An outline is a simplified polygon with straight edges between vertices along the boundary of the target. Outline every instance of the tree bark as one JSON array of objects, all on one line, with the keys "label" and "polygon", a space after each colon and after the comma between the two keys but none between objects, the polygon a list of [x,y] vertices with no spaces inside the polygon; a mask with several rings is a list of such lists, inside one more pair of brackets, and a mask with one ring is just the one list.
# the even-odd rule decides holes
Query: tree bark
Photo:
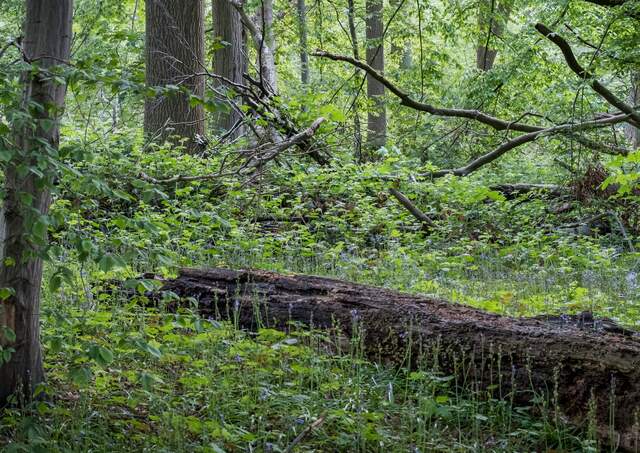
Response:
[{"label": "tree bark", "polygon": [[163,141],[170,138],[175,138],[175,143],[185,140],[188,152],[198,151],[199,146],[197,137],[205,134],[205,122],[204,109],[201,104],[191,105],[190,96],[204,97],[205,78],[201,75],[205,66],[204,49],[204,0],[146,0],[146,85],[151,88],[162,88],[170,85],[182,88],[185,92],[158,95],[154,97],[148,97],[145,102],[144,128],[146,136],[155,141]]},{"label": "tree bark", "polygon": [[[628,103],[632,106],[637,106],[640,102],[640,72],[634,72],[631,77],[631,88]],[[625,134],[627,138],[631,144],[633,149],[636,149],[640,147],[640,129],[631,124],[627,124],[625,128]]]},{"label": "tree bark", "polygon": [[400,69],[404,70],[408,70],[412,69],[414,64],[413,61],[413,52],[411,40],[407,39],[404,44],[404,47],[402,51],[402,56],[400,64]]},{"label": "tree bark", "polygon": [[297,0],[297,7],[299,31],[300,47],[299,53],[300,57],[300,75],[302,84],[307,85],[310,79],[308,47],[308,40],[307,21],[306,17],[307,11],[305,0]]},{"label": "tree bark", "polygon": [[275,63],[275,36],[273,30],[273,0],[262,0],[258,10],[259,25],[261,32],[261,40],[258,49],[261,53],[260,60],[261,76],[264,82],[274,94],[278,94],[277,73]]},{"label": "tree bark", "polygon": [[[360,116],[357,99],[361,87],[360,82],[356,79],[358,89],[356,92],[356,97],[353,102],[354,144],[356,158],[361,162],[363,161],[362,144],[362,136]],[[351,40],[353,57],[357,60],[360,60],[359,51],[359,43],[355,23],[355,9],[354,0],[348,0],[348,20],[350,39]]]},{"label": "tree bark", "polygon": [[255,22],[250,18],[245,9],[241,0],[229,0],[240,14],[243,24],[251,36],[257,53],[260,80],[265,89],[274,95],[278,93],[277,86],[277,74],[275,64],[275,38],[272,31],[273,23],[273,0],[264,0],[259,7],[258,16],[259,24]]},{"label": "tree bark", "polygon": [[[384,73],[385,64],[384,59],[384,48],[383,35],[384,31],[383,20],[383,0],[366,0],[366,59],[368,64],[377,71],[382,74]],[[385,103],[384,100],[385,86],[369,74],[367,74],[367,95],[373,105],[369,110],[368,117],[368,123],[367,146],[370,150],[375,150],[386,145],[386,130],[387,124]]]},{"label": "tree bark", "polygon": [[15,124],[15,147],[13,157],[4,170],[4,182],[5,194],[0,222],[3,226],[0,278],[0,288],[10,288],[12,296],[0,301],[0,346],[6,349],[11,348],[15,350],[7,364],[0,361],[0,404],[6,403],[9,396],[15,394],[21,402],[30,400],[37,384],[44,381],[40,336],[39,313],[43,265],[42,255],[46,242],[46,232],[36,231],[35,225],[41,225],[50,208],[51,198],[49,188],[55,179],[55,170],[51,164],[37,173],[29,170],[38,166],[59,144],[59,118],[64,105],[66,87],[46,74],[51,68],[69,62],[72,33],[73,0],[27,0],[26,5],[26,17],[23,46],[24,58],[39,68],[37,72],[31,71],[24,74],[23,109],[32,120],[26,124]]},{"label": "tree bark", "polygon": [[488,71],[492,69],[497,55],[497,50],[491,45],[491,41],[495,38],[501,38],[504,32],[510,16],[512,6],[510,0],[501,0],[498,4],[498,0],[481,0],[478,21],[480,35],[476,53],[476,65],[479,70],[484,71]]},{"label": "tree bark", "polygon": [[[240,15],[234,6],[227,0],[212,0],[213,6],[213,26],[215,35],[221,40],[222,47],[214,52],[213,61],[214,73],[223,77],[235,83],[243,83],[243,76],[247,68],[246,58],[245,37]],[[215,126],[219,131],[229,132],[241,119],[243,115],[231,105],[230,111],[215,113]],[[228,136],[231,140],[242,135],[242,129],[238,128]],[[219,89],[226,91],[224,84],[220,84]],[[235,102],[232,98],[231,103]]]},{"label": "tree bark", "polygon": [[[355,325],[362,336],[364,352],[372,360],[415,366],[427,359],[433,367],[449,375],[463,369],[465,382],[493,391],[496,397],[507,399],[512,396],[518,404],[528,402],[540,395],[552,398],[564,416],[576,423],[586,422],[594,407],[597,427],[601,439],[618,444],[625,450],[637,449],[639,436],[637,418],[640,405],[640,334],[619,327],[609,319],[595,319],[587,312],[571,316],[524,318],[510,318],[431,298],[422,297],[326,278],[296,275],[286,276],[264,271],[237,271],[222,269],[182,269],[178,278],[164,283],[163,291],[171,291],[183,298],[194,297],[203,316],[219,318],[237,318],[241,327],[254,330],[260,327],[287,329],[292,321],[317,328],[334,329],[341,339],[353,335]],[[408,350],[414,353],[410,361],[405,362]]]}]

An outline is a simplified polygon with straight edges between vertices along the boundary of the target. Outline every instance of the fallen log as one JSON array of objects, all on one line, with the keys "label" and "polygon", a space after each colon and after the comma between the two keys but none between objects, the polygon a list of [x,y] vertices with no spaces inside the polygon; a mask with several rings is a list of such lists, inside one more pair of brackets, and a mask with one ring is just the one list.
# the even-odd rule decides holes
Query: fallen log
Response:
[{"label": "fallen log", "polygon": [[[535,318],[511,318],[432,298],[418,296],[327,278],[299,275],[282,275],[270,272],[220,269],[182,269],[177,279],[164,281],[163,291],[170,291],[182,298],[195,298],[202,316],[221,318],[235,317],[243,328],[254,330],[261,326],[286,329],[292,320],[317,328],[337,329],[347,336],[353,335],[356,325],[367,357],[372,360],[415,366],[421,358],[430,358],[431,364],[448,375],[456,372],[468,384],[496,390],[504,398],[513,396],[517,402],[526,402],[540,396],[547,397],[571,422],[584,426],[594,417],[600,439],[625,451],[637,451],[640,444],[640,334],[623,328],[608,319],[596,319],[589,313],[571,316],[543,316]],[[408,347],[414,353],[410,361],[406,362]]]},{"label": "fallen log", "polygon": [[520,183],[508,184],[499,184],[491,186],[490,189],[501,193],[508,199],[514,199],[521,195],[528,194],[532,192],[537,192],[544,196],[551,198],[558,198],[570,194],[569,189],[562,186],[550,184],[538,184]]}]

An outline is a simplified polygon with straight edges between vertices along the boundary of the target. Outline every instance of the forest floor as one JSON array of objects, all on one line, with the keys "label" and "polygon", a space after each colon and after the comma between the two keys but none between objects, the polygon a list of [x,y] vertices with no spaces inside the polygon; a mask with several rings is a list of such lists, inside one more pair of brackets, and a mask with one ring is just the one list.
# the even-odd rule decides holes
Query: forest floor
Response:
[{"label": "forest floor", "polygon": [[[459,390],[455,378],[425,369],[386,368],[363,359],[358,337],[340,354],[330,354],[336,347],[323,332],[312,332],[294,326],[288,333],[263,328],[255,335],[241,331],[237,325],[206,320],[186,310],[177,314],[145,307],[144,298],[96,292],[95,298],[79,297],[78,292],[48,292],[43,309],[44,339],[48,384],[42,389],[54,397],[24,409],[5,412],[0,422],[0,444],[6,443],[4,451],[263,451],[268,452],[301,451],[412,451],[600,451],[593,432],[587,427],[577,430],[558,417],[544,398],[522,408],[506,398],[498,399],[488,391]],[[623,271],[619,281],[601,278],[609,271],[588,274],[590,287],[580,286],[576,273],[545,278],[540,272],[527,275],[487,268],[451,274],[450,279],[421,280],[407,268],[399,272],[391,261],[355,275],[355,269],[322,266],[308,260],[296,269],[374,283],[382,281],[397,289],[431,291],[452,299],[507,314],[529,314],[590,305],[595,311],[611,314],[613,301],[628,297],[631,308],[633,283]],[[142,280],[137,285],[140,293],[150,289],[151,282]],[[290,263],[264,267],[295,267]],[[621,319],[632,325],[631,316]],[[614,313],[626,312],[618,305]]]}]

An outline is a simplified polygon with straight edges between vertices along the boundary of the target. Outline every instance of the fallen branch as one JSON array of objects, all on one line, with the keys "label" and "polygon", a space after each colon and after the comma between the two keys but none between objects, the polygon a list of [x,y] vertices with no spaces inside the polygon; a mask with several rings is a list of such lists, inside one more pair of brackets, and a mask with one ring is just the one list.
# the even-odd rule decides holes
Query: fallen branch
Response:
[{"label": "fallen branch", "polygon": [[[251,150],[236,151],[240,154],[247,154],[251,156],[249,160],[235,173],[240,174],[246,174],[274,159],[282,152],[294,146],[298,146],[309,140],[317,131],[320,126],[326,119],[321,117],[313,122],[308,128],[287,139],[272,145],[267,148],[264,146]],[[159,185],[166,184],[171,184],[181,182],[191,182],[218,179],[229,174],[220,172],[215,173],[200,175],[189,176],[185,175],[178,175],[167,178],[155,178],[150,176],[143,172],[139,174],[139,178],[150,183]]]},{"label": "fallen branch", "polygon": [[260,157],[260,155],[253,158],[252,162],[246,166],[246,169],[252,169],[265,164],[267,162],[274,159],[277,155],[291,147],[300,145],[308,141],[312,137],[313,137],[319,127],[325,120],[325,118],[321,117],[313,122],[307,129],[289,138],[278,143]]},{"label": "fallen branch", "polygon": [[520,195],[527,194],[531,192],[539,192],[543,194],[555,197],[563,196],[569,192],[568,188],[558,185],[551,184],[521,183],[508,184],[497,184],[489,187],[490,189],[501,193],[506,197],[510,199]]},{"label": "fallen branch", "polygon": [[395,188],[391,188],[390,193],[397,199],[399,203],[407,209],[416,219],[422,223],[424,228],[432,228],[434,225],[432,219],[411,202],[404,194]]},{"label": "fallen branch", "polygon": [[500,145],[492,151],[481,156],[462,167],[451,169],[445,169],[421,175],[432,178],[440,178],[448,175],[461,176],[459,177],[467,176],[482,167],[494,161],[509,151],[526,143],[532,142],[540,137],[563,133],[569,131],[574,132],[582,130],[608,126],[614,124],[626,121],[629,115],[623,114],[600,119],[573,124],[565,124],[544,129],[521,135]]}]

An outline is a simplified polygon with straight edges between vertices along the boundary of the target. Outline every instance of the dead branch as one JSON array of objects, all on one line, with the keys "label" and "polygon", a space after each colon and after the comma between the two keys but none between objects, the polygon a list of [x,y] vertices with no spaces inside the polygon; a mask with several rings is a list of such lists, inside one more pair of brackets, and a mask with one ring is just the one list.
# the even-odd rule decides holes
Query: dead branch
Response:
[{"label": "dead branch", "polygon": [[432,219],[411,202],[404,194],[395,188],[391,188],[390,193],[397,199],[399,203],[409,211],[416,219],[422,223],[424,228],[432,228],[434,225]]},{"label": "dead branch", "polygon": [[321,426],[324,422],[326,418],[327,414],[324,414],[304,429],[291,443],[284,451],[284,453],[291,453],[299,443],[307,437],[312,431]]},{"label": "dead branch", "polygon": [[432,178],[439,178],[450,174],[456,176],[467,176],[482,167],[496,160],[507,152],[524,144],[534,141],[540,137],[558,134],[570,131],[575,132],[582,130],[608,126],[614,124],[626,121],[629,117],[625,113],[607,118],[574,124],[565,124],[540,130],[519,136],[502,144],[493,150],[481,156],[464,166],[453,169],[445,169],[421,175]]},{"label": "dead branch", "polygon": [[[250,150],[241,150],[235,152],[241,155],[248,155],[249,157],[246,162],[235,174],[246,174],[251,173],[257,168],[274,159],[281,153],[294,146],[298,146],[309,140],[316,132],[326,118],[320,117],[313,122],[308,128],[282,141],[275,144],[264,145]],[[192,182],[218,179],[222,177],[230,175],[230,173],[224,173],[220,172],[203,175],[187,176],[189,175],[178,175],[167,178],[155,178],[150,176],[143,172],[139,174],[139,178],[150,183],[159,185],[183,182]]]},{"label": "dead branch", "polygon": [[499,192],[509,199],[514,198],[520,195],[527,194],[533,192],[539,192],[545,195],[555,197],[561,197],[569,192],[568,188],[559,185],[551,184],[525,183],[517,183],[509,184],[503,183],[505,184],[498,184],[490,186],[491,190]]}]

